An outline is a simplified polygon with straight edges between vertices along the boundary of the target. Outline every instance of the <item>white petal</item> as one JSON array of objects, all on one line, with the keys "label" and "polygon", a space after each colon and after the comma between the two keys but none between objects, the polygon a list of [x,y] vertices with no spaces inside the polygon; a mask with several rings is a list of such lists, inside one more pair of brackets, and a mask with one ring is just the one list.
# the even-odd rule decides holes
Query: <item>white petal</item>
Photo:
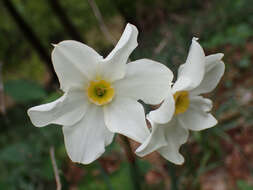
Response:
[{"label": "white petal", "polygon": [[119,79],[123,78],[125,74],[126,70],[126,64],[129,57],[132,52],[137,46],[138,45],[137,40],[138,32],[137,28],[133,25],[129,24],[128,23],[120,39],[115,47],[109,55],[104,59],[102,64],[101,67],[101,74],[103,78],[112,82]]},{"label": "white petal", "polygon": [[159,152],[162,156],[163,157],[167,160],[173,163],[178,165],[182,165],[184,162],[184,157],[180,154],[179,149],[179,147],[175,147],[174,145],[169,145],[167,146],[162,147],[156,152]]},{"label": "white petal", "polygon": [[150,120],[150,122],[152,127],[152,131],[148,138],[137,148],[135,153],[139,156],[142,157],[147,155],[157,150],[162,147],[167,145],[167,142],[165,136],[165,127],[162,127],[161,125],[154,123]]},{"label": "white petal", "polygon": [[127,64],[127,70],[126,74],[124,78],[115,82],[116,93],[120,96],[126,97],[130,97],[136,100],[142,99],[145,103],[150,104],[160,104],[165,97],[170,89],[170,85],[172,81],[173,77],[173,73],[165,66],[157,62],[147,59],[141,59]]},{"label": "white petal", "polygon": [[203,130],[208,128],[213,127],[217,124],[217,120],[209,113],[206,113],[206,111],[210,109],[210,105],[207,105],[210,103],[208,103],[205,98],[201,103],[200,98],[198,101],[194,101],[192,102],[190,98],[190,105],[187,111],[184,113],[178,116],[178,119],[180,123],[184,128],[189,129],[194,131],[198,131]]},{"label": "white petal", "polygon": [[179,91],[188,91],[194,88],[194,87],[191,80],[189,78],[183,77],[179,77],[181,78],[178,78],[172,88],[172,90],[173,94]]},{"label": "white petal", "polygon": [[204,110],[202,111],[209,112],[212,108],[212,102],[211,100],[207,98],[203,98],[202,96],[192,96],[194,97],[190,97],[190,102],[191,106],[198,108],[200,110]]},{"label": "white petal", "polygon": [[205,67],[208,72],[213,66],[214,62],[216,62],[216,63],[220,61],[221,61],[221,60],[224,56],[224,54],[222,53],[215,53],[217,54],[212,54],[205,57]]},{"label": "white petal", "polygon": [[86,112],[89,105],[89,103],[86,98],[83,91],[73,90],[69,90],[71,91],[66,92],[62,97],[53,102],[33,107],[28,110],[28,114],[32,122],[35,126],[40,127],[45,126],[49,124],[70,125],[72,125],[79,121],[83,117]]},{"label": "white petal", "polygon": [[184,160],[183,156],[179,153],[180,146],[186,142],[188,138],[189,134],[188,130],[181,127],[178,123],[177,119],[175,118],[169,122],[165,124],[153,124],[152,127],[152,133],[145,143],[144,143],[136,150],[136,154],[140,156],[144,156],[156,150],[166,159],[176,164],[181,164],[185,161]]},{"label": "white petal", "polygon": [[92,105],[87,113],[83,119],[79,122],[73,126],[64,126],[63,129],[65,144],[68,154],[72,161],[85,164],[89,164],[95,160],[103,154],[105,150],[105,146],[109,145],[112,142],[114,134],[109,131],[105,125],[104,120],[103,109],[98,106]]},{"label": "white petal", "polygon": [[106,125],[110,131],[115,133],[119,133],[128,137],[138,142],[142,143],[148,137],[150,133],[146,125],[144,110],[141,104],[136,101],[129,98],[119,97],[115,97],[113,101],[109,104],[104,107],[105,115],[105,121]]},{"label": "white petal", "polygon": [[205,69],[205,55],[203,50],[199,43],[195,40],[197,39],[193,39],[186,62],[186,63],[179,68],[178,76],[178,80],[175,82],[174,87],[174,88],[178,88],[177,86],[179,81],[182,80],[179,78],[185,78],[191,82],[190,86],[191,87],[186,90],[190,90],[198,86],[202,80],[204,75]]},{"label": "white petal", "polygon": [[96,51],[82,43],[75,41],[67,40],[69,41],[63,41],[56,45],[52,53],[52,58],[53,64],[61,85],[61,89],[65,91],[71,87],[81,87],[89,80],[96,78],[97,67],[102,58]]},{"label": "white petal", "polygon": [[203,93],[207,93],[212,91],[217,85],[223,75],[225,70],[225,66],[221,59],[223,56],[223,54],[219,53],[217,54],[211,55],[206,57],[205,74],[205,75],[202,81],[199,86],[192,91],[191,94],[198,95]]},{"label": "white petal", "polygon": [[180,154],[179,150],[181,145],[187,142],[188,136],[189,138],[189,133],[187,129],[182,128],[178,122],[177,118],[175,118],[164,127],[165,129],[166,138],[167,142],[167,146],[161,147],[158,151],[164,158],[170,161],[175,164],[183,164],[184,160],[184,157]]},{"label": "white petal", "polygon": [[175,103],[174,98],[171,91],[168,91],[167,97],[165,98],[163,102],[159,108],[155,110],[150,112],[148,115],[149,118],[153,121],[157,123],[166,123],[170,121],[174,114],[175,110]]}]

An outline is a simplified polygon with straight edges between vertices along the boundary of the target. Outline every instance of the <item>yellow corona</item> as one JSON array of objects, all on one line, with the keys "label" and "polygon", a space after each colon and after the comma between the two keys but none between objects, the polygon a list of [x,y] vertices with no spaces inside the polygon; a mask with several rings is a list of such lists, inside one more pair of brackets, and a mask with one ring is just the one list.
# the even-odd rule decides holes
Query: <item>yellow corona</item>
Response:
[{"label": "yellow corona", "polygon": [[98,80],[96,81],[91,81],[87,89],[87,95],[90,101],[95,104],[98,105],[103,105],[107,104],[112,101],[113,98],[115,94],[114,88],[112,87],[111,83],[108,82],[104,80]]},{"label": "yellow corona", "polygon": [[175,104],[175,115],[184,113],[188,108],[189,106],[190,101],[189,100],[189,93],[186,91],[178,91],[180,92],[176,92],[173,96],[174,96]]}]

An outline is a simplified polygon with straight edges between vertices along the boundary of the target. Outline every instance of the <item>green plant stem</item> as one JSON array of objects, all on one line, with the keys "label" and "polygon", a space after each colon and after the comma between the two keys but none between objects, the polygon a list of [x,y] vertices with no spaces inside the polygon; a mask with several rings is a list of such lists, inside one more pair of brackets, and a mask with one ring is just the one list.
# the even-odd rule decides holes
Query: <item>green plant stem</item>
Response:
[{"label": "green plant stem", "polygon": [[119,135],[123,143],[123,147],[127,158],[127,160],[129,164],[130,173],[132,182],[134,187],[134,190],[141,190],[141,188],[140,181],[141,181],[139,172],[138,165],[137,165],[135,156],[132,151],[129,140],[125,136],[121,135]]},{"label": "green plant stem", "polygon": [[169,175],[170,175],[171,181],[171,190],[179,190],[178,185],[178,177],[176,175],[175,170],[175,166],[173,164],[169,163],[167,163],[167,167]]},{"label": "green plant stem", "polygon": [[112,186],[111,182],[107,173],[100,162],[99,160],[97,163],[97,164],[100,171],[107,187],[109,190],[114,190],[114,188]]}]

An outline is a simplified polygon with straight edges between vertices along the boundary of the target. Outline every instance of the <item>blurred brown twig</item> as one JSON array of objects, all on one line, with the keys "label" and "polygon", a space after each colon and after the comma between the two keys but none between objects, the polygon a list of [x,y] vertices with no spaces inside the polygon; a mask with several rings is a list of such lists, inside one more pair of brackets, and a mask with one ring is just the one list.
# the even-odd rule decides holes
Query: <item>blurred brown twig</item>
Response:
[{"label": "blurred brown twig", "polygon": [[100,11],[96,4],[94,0],[88,0],[88,2],[90,5],[94,13],[94,14],[98,21],[99,25],[100,28],[107,40],[113,44],[114,45],[116,44],[116,40],[115,39],[110,33],[107,27],[106,26]]},{"label": "blurred brown twig", "polygon": [[170,30],[166,28],[166,30],[163,35],[164,36],[160,42],[157,47],[156,46],[153,52],[154,55],[159,55],[164,49],[168,43],[170,38],[171,38],[172,35],[170,31],[168,31]]},{"label": "blurred brown twig", "polygon": [[4,88],[3,84],[2,71],[3,64],[0,60],[0,112],[3,114],[7,113],[6,112],[5,104],[4,95]]},{"label": "blurred brown twig", "polygon": [[56,188],[57,186],[56,190],[61,190],[62,188],[61,182],[60,180],[59,173],[55,159],[55,151],[53,146],[51,146],[50,149],[50,156],[54,172],[56,183]]}]

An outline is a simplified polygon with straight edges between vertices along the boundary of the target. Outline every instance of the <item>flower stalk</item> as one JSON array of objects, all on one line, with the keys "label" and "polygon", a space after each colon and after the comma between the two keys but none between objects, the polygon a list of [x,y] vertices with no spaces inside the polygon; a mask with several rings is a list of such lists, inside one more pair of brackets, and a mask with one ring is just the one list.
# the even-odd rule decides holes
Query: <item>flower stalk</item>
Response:
[{"label": "flower stalk", "polygon": [[178,185],[178,177],[176,176],[175,167],[173,164],[169,163],[167,163],[167,167],[168,173],[170,177],[171,183],[171,190],[179,190]]},{"label": "flower stalk", "polygon": [[101,160],[98,160],[97,165],[101,173],[106,185],[109,190],[114,190],[113,186],[112,185],[109,177],[107,173],[103,167],[100,161]]},{"label": "flower stalk", "polygon": [[122,142],[123,148],[127,158],[127,160],[129,164],[130,173],[133,186],[134,186],[134,190],[141,190],[141,186],[139,182],[141,181],[140,178],[140,174],[138,166],[136,162],[136,158],[132,151],[128,138],[122,135],[119,135],[120,138]]}]

